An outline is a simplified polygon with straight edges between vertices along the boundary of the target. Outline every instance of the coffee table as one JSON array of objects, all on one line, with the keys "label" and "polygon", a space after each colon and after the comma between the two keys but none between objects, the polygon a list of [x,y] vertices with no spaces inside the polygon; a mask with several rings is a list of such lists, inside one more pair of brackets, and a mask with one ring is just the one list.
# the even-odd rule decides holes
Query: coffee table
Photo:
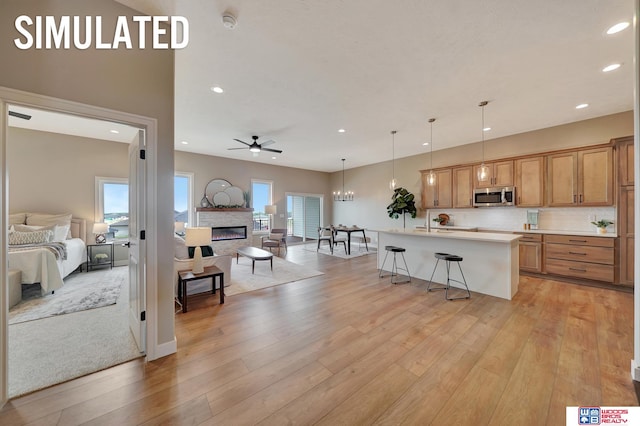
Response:
[{"label": "coffee table", "polygon": [[244,246],[237,249],[237,253],[236,255],[238,264],[240,255],[252,259],[252,274],[254,273],[255,265],[255,261],[265,260],[269,260],[271,265],[271,270],[273,270],[273,255],[271,252],[254,247]]}]

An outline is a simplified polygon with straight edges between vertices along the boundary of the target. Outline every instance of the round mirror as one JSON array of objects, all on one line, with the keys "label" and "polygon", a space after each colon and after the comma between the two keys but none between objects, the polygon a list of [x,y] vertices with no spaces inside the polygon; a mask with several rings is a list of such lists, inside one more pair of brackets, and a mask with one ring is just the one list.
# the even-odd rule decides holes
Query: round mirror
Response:
[{"label": "round mirror", "polygon": [[229,205],[235,207],[244,207],[245,200],[244,199],[244,194],[241,188],[233,186],[224,191],[230,196],[230,201]]},{"label": "round mirror", "polygon": [[205,189],[205,196],[211,203],[215,205],[213,198],[216,194],[220,192],[224,192],[224,191],[232,186],[227,180],[221,179],[212,179],[207,185]]}]

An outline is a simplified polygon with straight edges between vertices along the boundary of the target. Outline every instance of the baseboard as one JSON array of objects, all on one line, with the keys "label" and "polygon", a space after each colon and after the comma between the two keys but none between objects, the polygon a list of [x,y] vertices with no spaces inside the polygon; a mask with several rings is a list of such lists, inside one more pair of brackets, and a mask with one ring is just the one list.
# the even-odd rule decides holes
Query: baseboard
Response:
[{"label": "baseboard", "polygon": [[177,352],[177,340],[175,336],[173,340],[156,346],[155,350],[153,354],[153,358],[148,354],[147,360],[150,361],[164,357],[173,354]]}]

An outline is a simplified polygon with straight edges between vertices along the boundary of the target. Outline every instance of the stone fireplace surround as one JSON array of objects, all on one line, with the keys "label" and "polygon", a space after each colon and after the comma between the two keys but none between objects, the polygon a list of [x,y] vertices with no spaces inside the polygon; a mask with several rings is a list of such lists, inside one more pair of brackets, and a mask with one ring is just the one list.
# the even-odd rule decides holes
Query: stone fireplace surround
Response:
[{"label": "stone fireplace surround", "polygon": [[196,210],[196,222],[198,227],[247,226],[247,238],[243,239],[216,241],[212,241],[212,245],[215,254],[226,254],[235,256],[236,252],[239,247],[252,245],[253,215],[253,208],[208,208],[198,207]]}]

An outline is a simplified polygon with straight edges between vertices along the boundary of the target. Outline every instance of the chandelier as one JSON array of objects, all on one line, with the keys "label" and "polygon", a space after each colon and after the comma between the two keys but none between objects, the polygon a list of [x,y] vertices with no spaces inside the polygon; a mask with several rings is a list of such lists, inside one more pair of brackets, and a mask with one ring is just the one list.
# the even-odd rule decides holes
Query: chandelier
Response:
[{"label": "chandelier", "polygon": [[344,186],[344,164],[345,160],[343,157],[342,162],[342,191],[333,192],[333,197],[334,201],[353,201],[354,199],[354,192],[352,191],[345,191]]}]

